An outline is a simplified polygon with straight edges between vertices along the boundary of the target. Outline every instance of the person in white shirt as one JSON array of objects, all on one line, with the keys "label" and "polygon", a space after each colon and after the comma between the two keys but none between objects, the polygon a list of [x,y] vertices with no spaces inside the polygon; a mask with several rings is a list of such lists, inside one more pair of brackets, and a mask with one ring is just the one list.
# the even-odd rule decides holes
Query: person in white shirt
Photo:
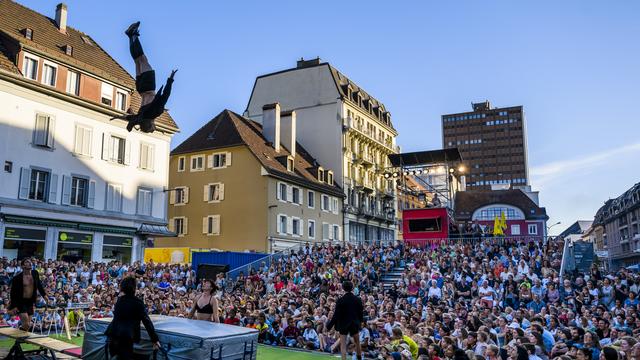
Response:
[{"label": "person in white shirt", "polygon": [[431,282],[431,286],[429,289],[428,294],[428,298],[431,300],[438,301],[440,300],[442,296],[442,292],[440,288],[436,286],[438,285],[437,284],[436,280],[432,280]]},{"label": "person in white shirt", "polygon": [[494,289],[488,285],[488,281],[484,280],[482,283],[482,285],[478,290],[479,295],[481,298],[481,302],[485,307],[492,308],[493,306],[494,301],[495,293]]}]

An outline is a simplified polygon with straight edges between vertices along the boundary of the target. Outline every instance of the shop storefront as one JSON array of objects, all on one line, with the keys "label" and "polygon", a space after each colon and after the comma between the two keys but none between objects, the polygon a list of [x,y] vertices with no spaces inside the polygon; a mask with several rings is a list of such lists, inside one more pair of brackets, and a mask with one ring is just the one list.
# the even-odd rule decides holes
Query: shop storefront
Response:
[{"label": "shop storefront", "polygon": [[58,234],[57,245],[57,259],[60,260],[70,262],[76,262],[79,260],[86,262],[92,261],[92,251],[94,235],[90,233],[84,233],[65,231],[61,230]]},{"label": "shop storefront", "polygon": [[110,235],[104,235],[103,239],[102,258],[106,261],[119,261],[123,263],[131,263],[133,242],[133,237],[114,236]]},{"label": "shop storefront", "polygon": [[46,239],[47,233],[46,229],[41,229],[11,226],[6,226],[4,231],[3,252],[3,256],[8,258],[9,260],[16,259],[20,259],[26,257],[31,257],[44,260]]}]

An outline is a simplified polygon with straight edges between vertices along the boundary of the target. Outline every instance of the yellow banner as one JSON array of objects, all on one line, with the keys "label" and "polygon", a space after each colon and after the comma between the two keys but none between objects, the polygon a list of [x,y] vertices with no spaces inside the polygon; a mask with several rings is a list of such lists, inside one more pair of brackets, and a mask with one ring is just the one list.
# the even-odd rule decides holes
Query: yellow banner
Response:
[{"label": "yellow banner", "polygon": [[147,263],[151,261],[155,263],[172,263],[170,264],[191,263],[191,255],[190,248],[172,248],[145,248],[144,257],[144,262]]}]

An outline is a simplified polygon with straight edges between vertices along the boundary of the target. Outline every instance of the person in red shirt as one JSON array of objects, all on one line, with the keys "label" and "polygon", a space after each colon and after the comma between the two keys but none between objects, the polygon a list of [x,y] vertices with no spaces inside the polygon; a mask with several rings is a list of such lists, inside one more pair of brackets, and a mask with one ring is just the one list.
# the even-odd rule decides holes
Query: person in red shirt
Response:
[{"label": "person in red shirt", "polygon": [[237,318],[237,312],[235,308],[231,308],[229,312],[229,315],[224,321],[225,324],[230,325],[239,326],[240,324],[240,320],[241,319]]},{"label": "person in red shirt", "polygon": [[288,318],[287,321],[287,326],[284,331],[283,333],[287,347],[293,347],[297,344],[297,340],[300,335],[301,335],[300,331],[295,324],[292,318]]},{"label": "person in red shirt", "polygon": [[285,284],[282,278],[281,278],[276,282],[275,287],[276,293],[280,293],[281,291],[285,286]]}]

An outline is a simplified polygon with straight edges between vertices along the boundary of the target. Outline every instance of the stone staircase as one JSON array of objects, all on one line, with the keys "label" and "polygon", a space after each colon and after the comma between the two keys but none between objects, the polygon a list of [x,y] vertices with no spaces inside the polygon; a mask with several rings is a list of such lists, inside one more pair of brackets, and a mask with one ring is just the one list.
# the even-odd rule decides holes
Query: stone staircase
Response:
[{"label": "stone staircase", "polygon": [[389,271],[383,274],[380,279],[382,284],[382,290],[386,290],[392,287],[393,284],[396,284],[399,279],[400,279],[406,268],[410,264],[406,264],[403,266],[396,267]]}]

